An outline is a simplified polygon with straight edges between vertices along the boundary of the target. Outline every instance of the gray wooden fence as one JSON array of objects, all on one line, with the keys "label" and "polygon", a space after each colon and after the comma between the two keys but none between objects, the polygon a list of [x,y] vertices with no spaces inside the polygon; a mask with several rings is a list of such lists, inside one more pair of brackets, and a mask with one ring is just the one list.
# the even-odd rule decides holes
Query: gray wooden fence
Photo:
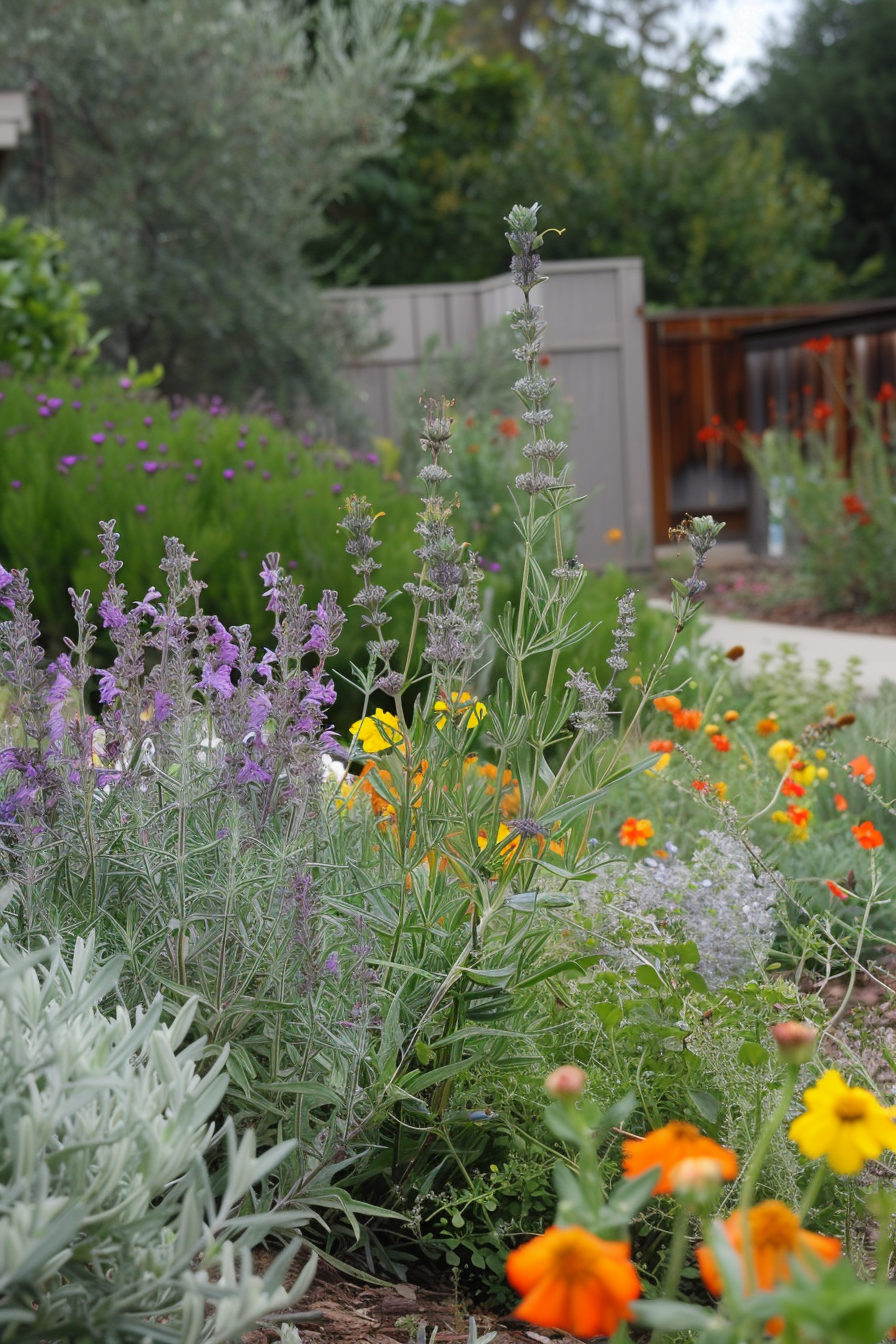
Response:
[{"label": "gray wooden fence", "polygon": [[[536,292],[549,324],[544,343],[560,393],[571,400],[573,416],[569,458],[574,465],[573,477],[581,494],[586,494],[578,556],[589,567],[600,567],[612,559],[639,568],[652,563],[652,511],[643,302],[643,266],[639,258],[555,262],[545,267],[551,281]],[[393,398],[396,374],[412,374],[422,360],[427,339],[436,333],[443,349],[459,344],[472,348],[480,329],[501,319],[518,301],[518,293],[505,275],[473,283],[437,284],[329,291],[329,298],[343,306],[364,305],[387,342],[348,368],[377,433],[393,436]],[[621,544],[607,544],[605,534],[616,527],[624,533]]]}]

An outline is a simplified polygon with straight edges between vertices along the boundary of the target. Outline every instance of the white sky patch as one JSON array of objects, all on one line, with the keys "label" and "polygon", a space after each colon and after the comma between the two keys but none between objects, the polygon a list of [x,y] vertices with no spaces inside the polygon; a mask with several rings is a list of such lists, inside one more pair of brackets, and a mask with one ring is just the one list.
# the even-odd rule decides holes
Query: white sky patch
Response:
[{"label": "white sky patch", "polygon": [[727,100],[753,84],[749,65],[763,56],[770,36],[776,29],[779,35],[786,38],[792,30],[794,18],[801,7],[799,0],[688,0],[682,11],[681,24],[682,34],[697,28],[705,30],[715,27],[723,29],[723,36],[710,47],[710,56],[726,68],[716,90],[719,97]]}]

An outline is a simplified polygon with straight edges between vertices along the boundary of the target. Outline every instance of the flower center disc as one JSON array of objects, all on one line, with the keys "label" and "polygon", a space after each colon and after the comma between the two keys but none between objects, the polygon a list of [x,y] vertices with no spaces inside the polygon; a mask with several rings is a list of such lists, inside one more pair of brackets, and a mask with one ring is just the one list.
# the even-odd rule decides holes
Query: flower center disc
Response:
[{"label": "flower center disc", "polygon": [[852,1122],[865,1118],[867,1109],[863,1098],[847,1095],[837,1101],[834,1109],[837,1116],[841,1121]]}]

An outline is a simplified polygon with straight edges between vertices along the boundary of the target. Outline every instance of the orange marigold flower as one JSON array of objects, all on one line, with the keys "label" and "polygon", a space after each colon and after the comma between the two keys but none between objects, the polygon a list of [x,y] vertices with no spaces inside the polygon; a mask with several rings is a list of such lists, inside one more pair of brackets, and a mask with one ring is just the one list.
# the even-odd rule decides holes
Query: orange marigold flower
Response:
[{"label": "orange marigold flower", "polygon": [[809,339],[803,343],[803,348],[814,353],[821,355],[825,355],[829,353],[833,346],[833,337],[829,334],[822,335],[824,336]]},{"label": "orange marigold flower", "polygon": [[851,827],[852,833],[861,847],[867,850],[871,850],[883,846],[884,840],[880,831],[870,821],[866,821]]},{"label": "orange marigold flower", "polygon": [[653,739],[648,746],[651,753],[659,753],[663,754],[670,753],[674,750],[674,744],[671,740],[663,739]]},{"label": "orange marigold flower", "polygon": [[738,711],[734,710],[729,710],[724,712],[723,718],[726,723],[736,722],[740,716]]},{"label": "orange marigold flower", "polygon": [[836,883],[830,880],[826,880],[826,884],[831,894],[832,895],[839,899],[844,900],[848,899],[848,894]]},{"label": "orange marigold flower", "polygon": [[862,754],[851,760],[848,764],[854,778],[863,780],[868,785],[874,784],[876,773],[875,767],[870,761],[866,755]]},{"label": "orange marigold flower", "polygon": [[726,799],[728,787],[724,781],[717,781],[714,786],[714,790],[718,797],[723,801]]},{"label": "orange marigold flower", "polygon": [[792,804],[786,809],[787,818],[795,828],[803,828],[807,826],[812,816],[812,812],[806,808]]},{"label": "orange marigold flower", "polygon": [[621,1321],[632,1319],[631,1302],[640,1297],[641,1287],[637,1273],[629,1258],[630,1248],[628,1242],[607,1242],[578,1226],[549,1228],[544,1233],[509,1253],[506,1265],[507,1280],[523,1298],[512,1315],[534,1325],[562,1330],[579,1337],[612,1336]]},{"label": "orange marigold flower", "polygon": [[738,1172],[738,1159],[733,1150],[722,1147],[688,1122],[674,1121],[661,1128],[650,1132],[642,1139],[627,1139],[623,1141],[623,1175],[633,1178],[654,1167],[661,1168],[653,1194],[671,1194],[674,1187],[671,1177],[677,1164],[687,1159],[708,1157],[718,1162],[722,1180],[734,1180]]},{"label": "orange marigold flower", "polygon": [[837,791],[833,796],[833,801],[835,808],[839,813],[848,810],[848,803],[846,798]]},{"label": "orange marigold flower", "polygon": [[[841,1256],[841,1244],[837,1239],[810,1232],[802,1228],[796,1214],[779,1200],[767,1200],[756,1205],[748,1211],[749,1242],[753,1273],[751,1278],[760,1291],[770,1291],[776,1284],[790,1282],[792,1275],[792,1261],[796,1260],[804,1270],[811,1274],[815,1269],[817,1259],[831,1264]],[[714,1296],[721,1296],[724,1286],[715,1257],[708,1246],[698,1246],[697,1251],[698,1264],[705,1285]],[[721,1225],[723,1233],[734,1250],[743,1258],[743,1239],[741,1213],[738,1209]],[[767,1321],[765,1328],[769,1334],[780,1334],[784,1324],[779,1317]],[[744,1286],[745,1291],[749,1281],[745,1273]]]},{"label": "orange marigold flower", "polygon": [[730,741],[727,735],[718,733],[711,736],[711,741],[714,748],[721,753],[726,753],[730,751]]},{"label": "orange marigold flower", "polygon": [[695,778],[692,785],[693,789],[699,793],[706,792],[709,786],[707,782]]},{"label": "orange marigold flower", "polygon": [[606,544],[611,545],[619,543],[623,540],[623,531],[617,527],[607,529],[604,535],[604,540]]},{"label": "orange marigold flower", "polygon": [[675,713],[681,709],[681,701],[676,695],[665,695],[654,699],[653,704],[658,711],[663,712]]},{"label": "orange marigold flower", "polygon": [[619,838],[621,846],[633,847],[646,846],[648,841],[654,834],[654,829],[651,822],[647,819],[637,819],[631,816],[620,826]]},{"label": "orange marigold flower", "polygon": [[776,718],[766,717],[757,722],[756,731],[760,736],[765,737],[772,735],[778,731],[778,724]]},{"label": "orange marigold flower", "polygon": [[783,795],[797,798],[806,795],[806,788],[795,780],[788,777],[783,782],[781,789]]},{"label": "orange marigold flower", "polygon": [[673,723],[675,727],[691,731],[696,731],[700,726],[703,716],[702,711],[694,709],[678,709],[673,714]]},{"label": "orange marigold flower", "polygon": [[513,417],[506,417],[500,421],[498,428],[498,432],[502,435],[508,438],[515,438],[520,435],[520,431],[518,421]]}]

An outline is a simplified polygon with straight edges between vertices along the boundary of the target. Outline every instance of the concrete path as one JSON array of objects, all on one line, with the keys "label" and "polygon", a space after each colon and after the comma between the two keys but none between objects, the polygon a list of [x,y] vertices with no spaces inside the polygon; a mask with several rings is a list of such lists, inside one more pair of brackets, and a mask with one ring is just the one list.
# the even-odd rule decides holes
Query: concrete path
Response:
[{"label": "concrete path", "polygon": [[[820,659],[829,664],[835,676],[845,671],[851,657],[861,660],[860,676],[863,695],[874,695],[884,680],[896,681],[896,637],[861,634],[818,628],[709,615],[701,610],[700,617],[710,625],[701,642],[708,645],[720,645],[726,648],[739,644],[744,647],[745,656],[737,665],[747,677],[758,670],[760,655],[773,652],[782,644],[794,646],[808,667],[813,667]],[[649,606],[668,612],[669,603],[662,599],[650,599]]]}]

